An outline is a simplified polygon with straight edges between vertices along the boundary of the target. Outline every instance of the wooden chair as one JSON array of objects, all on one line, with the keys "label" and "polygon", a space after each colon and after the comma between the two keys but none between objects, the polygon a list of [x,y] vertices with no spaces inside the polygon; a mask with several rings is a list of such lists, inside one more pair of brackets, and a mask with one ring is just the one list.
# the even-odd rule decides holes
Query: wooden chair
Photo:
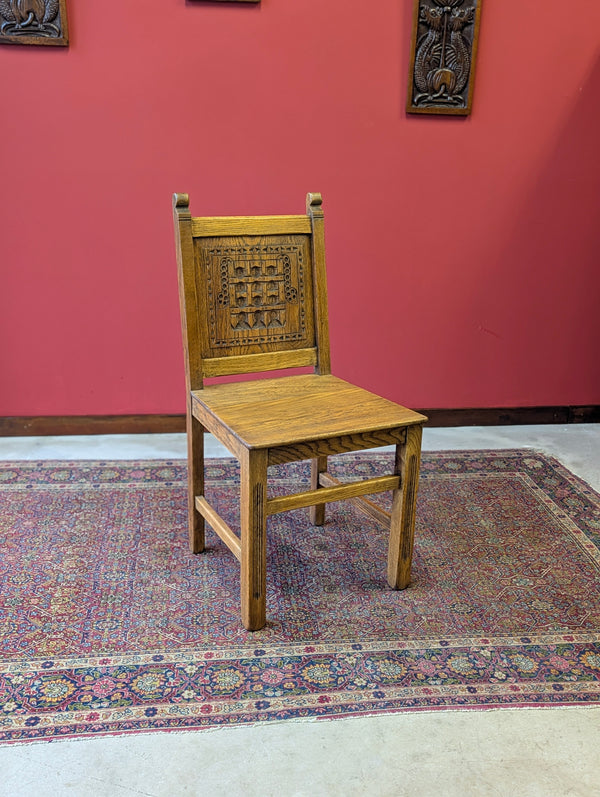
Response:
[{"label": "wooden chair", "polygon": [[[251,217],[191,217],[187,194],[174,194],[173,201],[187,385],[187,428],[189,475],[189,539],[192,553],[204,551],[204,524],[206,520],[241,562],[241,615],[247,630],[262,629],[266,620],[266,522],[269,515],[302,507],[311,507],[312,524],[323,525],[325,503],[352,498],[367,514],[385,521],[390,527],[387,579],[391,588],[402,589],[409,585],[414,531],[422,429],[425,417],[331,375],[328,326],[322,201],[320,194],[307,194],[307,215]],[[204,497],[203,432],[211,432],[241,463],[241,533],[239,538]],[[343,485],[327,473],[327,455],[387,445],[396,444],[394,474]],[[270,499],[267,494],[267,470],[270,465],[311,458],[311,491]],[[279,370],[311,365],[314,373],[204,385],[205,378]],[[361,496],[393,490],[391,515]]]}]

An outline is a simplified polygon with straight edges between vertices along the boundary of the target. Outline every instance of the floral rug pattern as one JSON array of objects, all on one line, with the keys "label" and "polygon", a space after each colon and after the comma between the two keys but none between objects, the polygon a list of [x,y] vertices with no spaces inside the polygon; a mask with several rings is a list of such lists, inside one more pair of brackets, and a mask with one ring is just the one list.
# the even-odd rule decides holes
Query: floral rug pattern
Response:
[{"label": "floral rug pattern", "polygon": [[[425,453],[422,466],[412,584],[398,593],[385,585],[387,530],[344,503],[328,504],[326,525],[312,528],[305,509],[269,518],[267,626],[259,632],[246,632],[239,620],[239,564],[209,529],[206,552],[195,557],[187,552],[185,470],[184,462],[25,462],[0,464],[0,741],[9,742],[167,729],[195,729],[252,722],[418,710],[600,704],[600,496],[554,460],[534,451]],[[207,469],[208,500],[236,527],[239,477],[233,460],[210,460]],[[342,480],[388,473],[392,455],[368,453],[333,458],[331,468]],[[298,490],[309,477],[306,463],[270,468],[270,487],[277,494]]]}]

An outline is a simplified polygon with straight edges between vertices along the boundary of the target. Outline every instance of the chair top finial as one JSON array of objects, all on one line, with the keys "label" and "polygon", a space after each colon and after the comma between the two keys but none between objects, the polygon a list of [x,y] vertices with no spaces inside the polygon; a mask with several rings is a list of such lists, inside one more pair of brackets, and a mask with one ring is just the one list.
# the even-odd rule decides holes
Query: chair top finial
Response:
[{"label": "chair top finial", "polygon": [[322,206],[322,195],[319,193],[307,193],[306,209],[308,215],[314,215],[319,216],[323,215]]},{"label": "chair top finial", "polygon": [[173,207],[178,208],[189,207],[189,194],[185,193],[173,193]]}]

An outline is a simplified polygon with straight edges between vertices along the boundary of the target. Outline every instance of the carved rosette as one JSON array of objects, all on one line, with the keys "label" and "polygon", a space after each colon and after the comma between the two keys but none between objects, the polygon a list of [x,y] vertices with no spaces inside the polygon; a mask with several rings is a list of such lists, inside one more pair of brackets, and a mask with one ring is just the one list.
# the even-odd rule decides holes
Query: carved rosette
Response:
[{"label": "carved rosette", "polygon": [[66,0],[0,0],[0,43],[32,44],[68,46],[68,34],[66,10]]}]

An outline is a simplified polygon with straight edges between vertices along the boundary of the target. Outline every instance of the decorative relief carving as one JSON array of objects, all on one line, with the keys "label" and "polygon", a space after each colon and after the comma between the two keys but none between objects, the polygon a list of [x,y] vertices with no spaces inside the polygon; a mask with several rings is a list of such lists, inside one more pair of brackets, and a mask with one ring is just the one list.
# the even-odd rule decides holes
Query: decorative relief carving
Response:
[{"label": "decorative relief carving", "polygon": [[474,81],[474,66],[478,40],[481,0],[415,0],[415,11],[407,111],[413,113],[468,115],[471,110]]},{"label": "decorative relief carving", "polygon": [[0,0],[0,42],[27,44],[68,45],[68,36],[66,12],[66,0]]},{"label": "decorative relief carving", "polygon": [[305,340],[307,333],[306,327],[304,285],[304,263],[302,245],[275,244],[224,248],[210,248],[203,251],[204,266],[208,274],[208,309],[212,346],[219,348]]}]

